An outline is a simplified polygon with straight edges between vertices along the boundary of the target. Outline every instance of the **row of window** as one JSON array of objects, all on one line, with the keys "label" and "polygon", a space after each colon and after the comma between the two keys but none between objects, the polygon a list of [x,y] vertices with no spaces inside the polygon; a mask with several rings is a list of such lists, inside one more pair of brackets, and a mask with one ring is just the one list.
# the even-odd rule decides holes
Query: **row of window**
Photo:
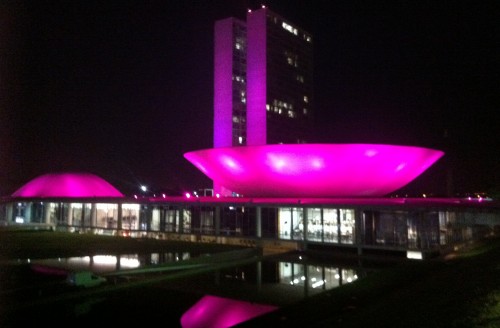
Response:
[{"label": "row of window", "polygon": [[[299,29],[295,27],[289,23],[284,21],[275,16],[270,17],[275,24],[279,24],[281,20],[281,27],[285,30],[294,35],[298,36],[299,34]],[[312,42],[312,37],[306,33],[302,32],[301,34],[303,39],[307,42]]]},{"label": "row of window", "polygon": [[[269,237],[290,240],[305,240],[327,243],[353,244],[358,240],[367,245],[387,245],[414,248],[429,248],[471,240],[486,234],[487,225],[478,225],[477,213],[440,211],[419,212],[407,211],[362,211],[359,216],[361,222],[356,222],[356,214],[354,209],[331,208],[300,208],[282,207],[278,208],[262,208],[260,216],[262,237]],[[138,204],[122,204],[120,209],[118,204],[99,203],[95,204],[67,203],[38,203],[16,203],[3,208],[0,220],[7,224],[11,223],[48,224],[54,226],[70,227],[74,229],[118,229],[120,225],[122,230],[154,232],[199,233],[210,235],[218,234],[256,236],[256,207],[220,207],[219,212],[213,207],[146,206]],[[486,222],[496,220],[495,214],[481,213],[481,218]]]},{"label": "row of window", "polygon": [[[273,105],[267,104],[266,105],[266,109],[268,112],[272,112],[278,114],[285,114],[290,118],[295,118],[297,117],[297,113],[293,110],[293,105],[283,101],[281,101],[274,99],[273,101]],[[302,113],[305,117],[308,113],[308,109],[304,107]],[[308,97],[304,95],[304,102],[308,103]]]}]

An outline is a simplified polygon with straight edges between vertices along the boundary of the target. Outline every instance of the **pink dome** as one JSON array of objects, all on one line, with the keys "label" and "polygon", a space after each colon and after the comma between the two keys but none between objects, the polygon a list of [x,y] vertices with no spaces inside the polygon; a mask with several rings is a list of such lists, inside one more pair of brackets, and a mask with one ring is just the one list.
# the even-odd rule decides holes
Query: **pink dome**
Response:
[{"label": "pink dome", "polygon": [[30,181],[11,195],[14,197],[123,197],[125,196],[105,180],[93,174],[87,173],[54,173],[42,175]]},{"label": "pink dome", "polygon": [[185,153],[184,157],[216,183],[232,191],[247,197],[355,197],[359,196],[374,197],[384,196],[401,188],[420,175],[444,155],[442,151],[419,147],[373,144],[278,144],[272,145],[234,147],[206,149]]}]

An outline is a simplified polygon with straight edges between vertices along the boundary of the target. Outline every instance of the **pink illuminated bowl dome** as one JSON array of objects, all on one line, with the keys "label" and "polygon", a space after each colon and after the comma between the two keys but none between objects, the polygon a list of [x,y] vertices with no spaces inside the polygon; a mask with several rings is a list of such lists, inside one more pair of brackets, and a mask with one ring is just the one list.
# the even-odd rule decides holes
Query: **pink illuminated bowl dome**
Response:
[{"label": "pink illuminated bowl dome", "polygon": [[123,197],[125,196],[105,180],[93,174],[87,173],[52,173],[39,176],[30,181],[11,195],[14,197]]},{"label": "pink illuminated bowl dome", "polygon": [[421,147],[374,144],[277,144],[275,145],[249,146],[205,149],[185,153],[184,157],[217,184],[246,197],[376,197],[384,196],[401,188],[420,175],[444,155],[442,151]]}]

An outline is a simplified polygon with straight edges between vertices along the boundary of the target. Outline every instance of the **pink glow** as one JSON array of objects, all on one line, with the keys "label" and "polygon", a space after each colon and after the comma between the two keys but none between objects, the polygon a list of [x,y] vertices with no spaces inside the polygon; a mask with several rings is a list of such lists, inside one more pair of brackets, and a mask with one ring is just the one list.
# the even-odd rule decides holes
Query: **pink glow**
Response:
[{"label": "pink glow", "polygon": [[57,173],[55,174],[47,174],[37,177],[24,185],[11,195],[14,197],[123,197],[124,195],[103,179],[93,174],[87,173]]},{"label": "pink glow", "polygon": [[234,49],[233,38],[233,18],[229,18],[223,20],[217,21],[215,25],[214,73],[214,147],[227,147],[232,145],[232,126],[233,88],[233,53]]},{"label": "pink glow", "polygon": [[68,270],[61,268],[43,265],[41,264],[32,264],[31,269],[35,272],[47,275],[60,276],[67,276],[69,272]]},{"label": "pink glow", "polygon": [[186,153],[184,157],[211,179],[228,189],[248,197],[377,197],[384,196],[403,187],[420,175],[444,155],[443,151],[420,147],[373,144],[282,144],[272,145],[219,148],[199,150]]},{"label": "pink glow", "polygon": [[258,304],[207,295],[201,299],[182,315],[181,320],[181,326],[184,328],[219,328],[230,327],[258,316],[275,310],[278,307],[267,305]]},{"label": "pink glow", "polygon": [[267,9],[261,9],[247,14],[247,40],[248,44],[247,51],[247,145],[265,145],[267,138],[266,108],[267,70],[267,61],[266,44],[267,40],[266,35],[267,13]]}]

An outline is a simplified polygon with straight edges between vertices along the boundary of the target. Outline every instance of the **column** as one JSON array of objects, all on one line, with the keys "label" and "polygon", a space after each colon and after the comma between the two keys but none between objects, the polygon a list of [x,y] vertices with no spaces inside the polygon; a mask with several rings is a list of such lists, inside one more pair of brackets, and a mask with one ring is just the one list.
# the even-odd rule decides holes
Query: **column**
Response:
[{"label": "column", "polygon": [[256,236],[257,238],[261,238],[262,236],[262,221],[261,212],[261,208],[262,207],[258,206],[256,208]]},{"label": "column", "polygon": [[215,214],[214,212],[215,218],[214,217],[215,223],[215,236],[220,236],[220,223],[221,219],[220,215],[221,211],[220,210],[220,206],[216,206],[215,209]]},{"label": "column", "polygon": [[308,232],[308,215],[307,210],[306,208],[302,208],[303,216],[303,250],[307,250],[308,236],[307,238]]},{"label": "column", "polygon": [[90,227],[92,228],[96,228],[97,218],[97,208],[95,203],[92,203],[91,206],[90,223]]},{"label": "column", "polygon": [[122,229],[122,225],[123,211],[123,207],[122,209],[123,204],[122,203],[118,203],[117,214],[117,230],[119,233]]},{"label": "column", "polygon": [[358,255],[362,255],[363,251],[363,237],[364,231],[362,222],[363,218],[363,210],[359,209],[355,209],[354,211],[355,219],[355,232],[354,230],[355,238],[355,242],[357,247],[357,251]]},{"label": "column", "polygon": [[182,208],[175,212],[177,212],[179,216],[179,220],[178,231],[180,233],[184,233],[184,209]]}]

